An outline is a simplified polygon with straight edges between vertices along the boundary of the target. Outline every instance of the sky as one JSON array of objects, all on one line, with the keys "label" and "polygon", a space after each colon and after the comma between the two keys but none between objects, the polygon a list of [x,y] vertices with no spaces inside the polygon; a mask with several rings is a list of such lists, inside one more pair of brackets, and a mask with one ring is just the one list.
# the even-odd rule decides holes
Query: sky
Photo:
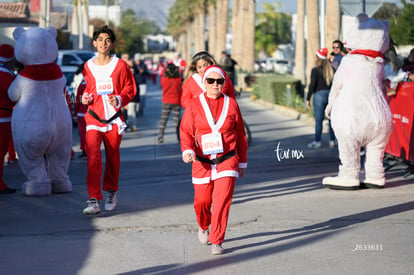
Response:
[{"label": "sky", "polygon": [[[262,11],[262,4],[264,3],[268,3],[273,4],[277,2],[279,2],[281,5],[279,9],[280,12],[295,13],[296,13],[297,4],[297,0],[256,0],[256,8],[258,12]],[[397,5],[401,6],[401,1],[399,0],[382,0],[384,1],[378,0],[375,1],[371,0],[366,0],[366,4],[368,5],[369,3],[376,2],[381,2],[386,3],[384,2],[393,3],[397,3]],[[347,0],[345,1],[340,1],[342,4],[342,2],[351,3],[355,3],[355,5],[360,5],[361,2],[362,4],[362,0]],[[325,2],[328,0],[324,0]]]}]

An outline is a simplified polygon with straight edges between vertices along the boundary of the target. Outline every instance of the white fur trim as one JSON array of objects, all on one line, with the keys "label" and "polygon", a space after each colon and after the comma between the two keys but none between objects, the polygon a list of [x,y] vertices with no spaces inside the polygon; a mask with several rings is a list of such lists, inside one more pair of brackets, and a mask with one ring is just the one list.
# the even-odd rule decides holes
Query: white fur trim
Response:
[{"label": "white fur trim", "polygon": [[220,68],[216,67],[212,67],[208,69],[204,72],[202,80],[203,85],[206,79],[210,73],[215,72],[219,73],[222,77],[224,80],[225,78],[225,76],[223,72]]},{"label": "white fur trim", "polygon": [[328,57],[321,55],[317,50],[316,55],[321,59],[326,60],[327,58]]},{"label": "white fur trim", "polygon": [[202,81],[202,77],[197,73],[196,73],[192,75],[192,77],[194,80],[199,86],[203,91],[206,91],[206,89]]},{"label": "white fur trim", "polygon": [[192,183],[195,184],[208,184],[210,181],[210,177],[200,178],[195,178],[193,177],[192,179]]},{"label": "white fur trim", "polygon": [[192,155],[194,159],[195,153],[193,150],[186,150],[182,152],[182,157],[184,157],[187,153],[188,155],[188,153]]}]

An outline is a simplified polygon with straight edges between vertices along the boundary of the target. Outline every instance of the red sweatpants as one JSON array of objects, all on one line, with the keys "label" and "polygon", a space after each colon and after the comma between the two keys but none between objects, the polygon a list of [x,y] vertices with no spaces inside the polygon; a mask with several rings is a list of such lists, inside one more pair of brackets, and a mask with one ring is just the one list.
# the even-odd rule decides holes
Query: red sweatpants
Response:
[{"label": "red sweatpants", "polygon": [[12,138],[11,126],[11,122],[4,122],[0,123],[0,191],[2,191],[8,188],[7,184],[3,181],[3,177],[4,161],[5,156],[8,151],[9,146],[11,142]]},{"label": "red sweatpants", "polygon": [[222,244],[223,240],[224,240],[231,203],[235,185],[236,177],[224,177],[210,182],[209,184],[194,184],[194,207],[198,223],[202,230],[207,230],[210,225],[209,241],[213,244]]},{"label": "red sweatpants", "polygon": [[113,129],[110,131],[105,133],[94,130],[90,130],[86,132],[85,149],[87,156],[87,164],[88,168],[87,175],[87,187],[89,198],[95,198],[102,201],[103,197],[101,192],[102,164],[102,158],[100,148],[103,140],[105,151],[106,162],[103,180],[103,191],[118,191],[119,187],[118,185],[120,166],[120,156],[119,147],[123,136],[118,134],[118,126],[113,124]]},{"label": "red sweatpants", "polygon": [[85,150],[85,145],[86,127],[86,123],[84,117],[78,117],[78,127],[80,139],[80,148],[81,150]]}]

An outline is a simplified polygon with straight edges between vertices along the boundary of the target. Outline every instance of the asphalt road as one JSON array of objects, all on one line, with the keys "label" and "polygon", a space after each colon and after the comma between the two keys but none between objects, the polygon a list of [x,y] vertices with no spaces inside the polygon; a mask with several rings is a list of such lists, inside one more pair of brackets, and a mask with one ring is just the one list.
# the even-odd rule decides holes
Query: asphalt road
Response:
[{"label": "asphalt road", "polygon": [[[211,255],[209,246],[201,245],[197,238],[197,225],[192,204],[193,195],[190,166],[183,163],[173,124],[170,117],[164,144],[158,145],[156,140],[161,109],[161,89],[151,84],[147,96],[147,107],[143,117],[138,118],[138,131],[125,134],[121,147],[121,165],[119,201],[116,211],[103,212],[97,217],[82,216],[82,210],[86,205],[86,161],[75,158],[71,162],[69,174],[73,183],[73,193],[43,197],[25,197],[20,193],[24,177],[16,163],[5,167],[5,179],[10,186],[19,189],[15,195],[0,195],[0,274],[240,274],[414,274],[414,264],[412,260],[414,253],[414,225],[413,176],[404,179],[404,166],[398,166],[387,172],[387,187],[381,190],[365,189],[354,191],[335,191],[322,188],[321,179],[325,176],[335,175],[338,167],[337,149],[327,148],[328,136],[324,136],[324,148],[317,150],[306,149],[306,145],[314,139],[312,121],[267,105],[251,102],[247,93],[239,101],[242,112],[252,131],[253,141],[248,153],[248,168],[245,177],[237,180],[224,246],[226,253],[220,256]],[[73,147],[79,156],[78,136],[75,127]]]}]

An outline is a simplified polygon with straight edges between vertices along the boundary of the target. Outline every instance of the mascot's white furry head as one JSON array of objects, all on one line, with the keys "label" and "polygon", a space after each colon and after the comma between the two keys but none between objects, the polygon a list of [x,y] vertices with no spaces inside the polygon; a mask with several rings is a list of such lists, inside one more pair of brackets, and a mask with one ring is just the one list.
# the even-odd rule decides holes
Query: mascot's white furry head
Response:
[{"label": "mascot's white furry head", "polygon": [[378,51],[384,53],[388,48],[390,42],[388,32],[389,27],[386,22],[382,22],[374,18],[370,18],[367,14],[363,13],[356,16],[356,21],[349,29],[345,36],[345,40],[347,44],[347,46],[353,50],[369,50]]},{"label": "mascot's white furry head", "polygon": [[45,28],[40,28],[36,27],[26,30],[21,27],[17,27],[13,32],[13,36],[16,41],[15,48],[15,55],[17,60],[21,63],[25,65],[36,65],[52,63],[57,59],[58,53],[58,46],[56,40],[57,34],[57,30],[51,27]]}]

